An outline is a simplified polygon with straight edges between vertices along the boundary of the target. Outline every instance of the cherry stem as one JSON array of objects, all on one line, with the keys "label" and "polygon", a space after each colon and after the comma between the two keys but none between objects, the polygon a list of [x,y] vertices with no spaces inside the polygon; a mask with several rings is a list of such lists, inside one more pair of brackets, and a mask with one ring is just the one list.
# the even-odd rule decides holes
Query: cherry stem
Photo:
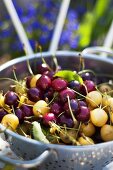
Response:
[{"label": "cherry stem", "polygon": [[13,113],[15,116],[15,111],[13,105],[11,106],[12,108]]},{"label": "cherry stem", "polygon": [[13,72],[15,80],[18,81],[15,70],[17,69],[14,67],[13,68]]},{"label": "cherry stem", "polygon": [[72,89],[74,92],[83,97],[86,98],[91,101],[98,107],[100,106],[96,104],[92,99],[88,97],[83,95],[75,90]]},{"label": "cherry stem", "polygon": [[69,108],[71,115],[75,126],[76,125],[78,124],[78,122],[74,116],[74,115],[71,108],[69,96],[67,96]]},{"label": "cherry stem", "polygon": [[84,70],[85,66],[84,59],[81,55],[80,53],[79,55],[80,59],[79,66],[79,70]]},{"label": "cherry stem", "polygon": [[48,106],[51,104],[58,95],[57,91],[56,93],[55,91],[53,98],[52,99],[48,104]]},{"label": "cherry stem", "polygon": [[90,144],[95,144],[91,142],[88,138],[89,137],[86,137],[82,132],[81,136]]},{"label": "cherry stem", "polygon": [[58,64],[57,58],[55,56],[51,56],[53,57],[53,59],[56,69],[55,68],[56,71],[54,72],[57,72]]},{"label": "cherry stem", "polygon": [[[31,75],[34,75],[32,70],[30,64],[29,60],[27,58],[27,66],[29,71]],[[26,56],[28,55],[28,53],[24,45],[23,46]]]},{"label": "cherry stem", "polygon": [[28,138],[29,137],[23,130],[19,125],[19,129],[20,129],[24,136]]},{"label": "cherry stem", "polygon": [[79,126],[77,131],[76,138],[77,139],[79,131],[80,131],[81,125],[83,123],[80,122]]},{"label": "cherry stem", "polygon": [[[13,82],[18,84],[23,87],[21,83],[19,81],[9,78],[0,78],[0,80],[6,80],[13,81]],[[23,88],[28,89],[26,87]]]}]

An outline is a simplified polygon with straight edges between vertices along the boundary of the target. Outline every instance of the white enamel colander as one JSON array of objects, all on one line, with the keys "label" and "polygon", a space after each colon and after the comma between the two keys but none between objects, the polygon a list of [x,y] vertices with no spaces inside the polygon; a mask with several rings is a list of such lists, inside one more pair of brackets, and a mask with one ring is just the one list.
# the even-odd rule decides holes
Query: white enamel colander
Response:
[{"label": "white enamel colander", "polygon": [[[57,169],[66,170],[100,170],[113,161],[113,142],[107,142],[93,145],[85,146],[73,146],[65,145],[51,144],[47,144],[31,139],[21,136],[9,130],[5,130],[4,132],[7,140],[10,144],[11,148],[14,152],[24,160],[14,160],[0,154],[0,160],[7,162],[14,165],[24,167],[26,168],[37,167],[36,169],[45,170],[59,170]],[[82,52],[84,59],[86,68],[91,69],[98,73],[104,74],[104,76],[113,74],[113,59],[109,57],[103,57],[99,55],[93,54],[90,52],[105,52],[106,48],[96,47],[86,49]],[[25,57],[21,57],[8,62],[0,67],[0,77],[12,77],[12,66],[16,66],[16,74],[18,75],[18,79],[24,78],[28,74],[28,70],[26,62],[26,55]],[[64,69],[73,69],[77,68],[79,61],[79,53],[75,52],[63,51],[56,51],[56,55],[58,62],[62,67]],[[35,73],[35,68],[37,64],[41,63],[41,54],[34,54],[28,57],[31,66]],[[49,65],[52,65],[53,60],[50,52],[41,53]],[[11,82],[2,80],[0,83],[0,88],[5,90]],[[0,124],[0,130],[4,130],[6,128]],[[112,50],[107,51],[111,54]],[[109,167],[110,169],[110,165],[105,168]],[[89,52],[90,54],[85,54]]]}]

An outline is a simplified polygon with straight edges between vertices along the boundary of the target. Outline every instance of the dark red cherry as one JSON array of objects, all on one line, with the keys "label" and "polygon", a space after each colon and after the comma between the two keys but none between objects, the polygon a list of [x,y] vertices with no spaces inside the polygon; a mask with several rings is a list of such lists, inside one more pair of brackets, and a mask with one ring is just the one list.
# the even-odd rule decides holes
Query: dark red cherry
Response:
[{"label": "dark red cherry", "polygon": [[82,73],[81,76],[84,81],[87,80],[91,80],[93,76],[92,73],[86,72],[84,73]]},{"label": "dark red cherry", "polygon": [[80,110],[77,116],[76,117],[78,121],[80,121],[85,122],[89,120],[90,116],[90,109],[88,107],[82,106],[81,105]]},{"label": "dark red cherry", "polygon": [[24,105],[21,105],[20,109],[21,109],[25,116],[26,117],[32,116],[33,114],[32,107],[28,106],[23,104]]},{"label": "dark red cherry", "polygon": [[[70,102],[70,106],[73,113],[73,114],[77,114],[80,108],[79,109],[79,104],[77,100],[75,99],[71,99]],[[69,104],[67,101],[64,106],[64,108],[65,112],[69,115],[71,115],[70,111]]]},{"label": "dark red cherry", "polygon": [[62,107],[59,103],[55,102],[51,105],[50,110],[50,112],[54,113],[55,115],[59,115],[62,111]]},{"label": "dark red cherry", "polygon": [[59,91],[60,91],[66,88],[67,86],[67,81],[64,81],[66,80],[59,78],[57,78],[52,81],[52,86],[54,90]]},{"label": "dark red cherry", "polygon": [[45,90],[51,86],[51,80],[48,76],[44,75],[42,75],[37,81],[36,86],[40,88],[41,89]]},{"label": "dark red cherry", "polygon": [[63,114],[61,115],[57,118],[57,123],[62,126],[66,125],[64,126],[71,128],[75,125],[74,124],[73,121],[71,117],[67,117]]},{"label": "dark red cherry", "polygon": [[78,101],[80,106],[86,106],[87,108],[87,105],[85,101],[79,100],[81,101]]},{"label": "dark red cherry", "polygon": [[38,65],[37,70],[38,68],[38,73],[42,74],[47,71],[51,71],[50,70],[47,64],[45,63],[41,63],[43,64]]},{"label": "dark red cherry", "polygon": [[32,78],[33,77],[30,76],[26,77],[26,87],[29,88],[30,88],[30,83]]},{"label": "dark red cherry", "polygon": [[80,93],[85,96],[86,96],[87,92],[87,88],[83,83],[80,88]]},{"label": "dark red cherry", "polygon": [[43,74],[47,76],[51,79],[53,79],[54,72],[52,71],[47,71],[43,73]]},{"label": "dark red cherry", "polygon": [[6,114],[9,114],[2,108],[0,108],[0,123],[2,119]]},{"label": "dark red cherry", "polygon": [[49,89],[45,90],[44,95],[44,99],[52,100],[53,99],[53,95],[54,91],[53,88],[50,87]]},{"label": "dark red cherry", "polygon": [[30,88],[29,90],[28,88],[27,95],[28,95],[28,99],[34,102],[36,102],[41,99],[42,94],[41,96],[41,90],[38,88]]},{"label": "dark red cherry", "polygon": [[62,102],[66,102],[68,99],[67,97],[68,95],[70,100],[75,98],[76,96],[75,92],[71,89],[68,88],[63,90],[59,93],[60,99]]},{"label": "dark red cherry", "polygon": [[5,95],[5,101],[4,99],[5,104],[8,104],[6,105],[17,107],[18,105],[19,98],[18,97],[16,93],[12,91],[8,91]]},{"label": "dark red cherry", "polygon": [[68,87],[70,87],[70,88],[75,90],[76,91],[80,91],[80,87],[81,87],[80,83],[76,80],[74,80],[68,83]]},{"label": "dark red cherry", "polygon": [[84,83],[84,85],[87,87],[87,91],[90,92],[95,90],[95,83],[93,81],[89,80],[85,80]]},{"label": "dark red cherry", "polygon": [[25,115],[23,111],[19,108],[18,108],[15,110],[15,114],[18,118],[20,123],[23,123]]}]

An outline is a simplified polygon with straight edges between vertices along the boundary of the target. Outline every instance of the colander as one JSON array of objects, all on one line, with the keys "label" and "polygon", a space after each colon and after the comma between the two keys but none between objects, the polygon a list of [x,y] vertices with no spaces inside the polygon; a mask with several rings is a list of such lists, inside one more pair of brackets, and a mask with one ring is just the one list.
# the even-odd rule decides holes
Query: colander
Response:
[{"label": "colander", "polygon": [[[19,166],[26,168],[36,167],[37,170],[60,170],[58,169],[65,170],[96,170],[109,169],[113,169],[112,165],[113,157],[113,142],[107,142],[93,145],[85,146],[57,145],[59,144],[47,144],[31,139],[25,137],[15,133],[7,129],[7,131],[4,126],[0,124],[0,130],[4,131],[6,139],[10,144],[12,150],[19,156],[24,159],[20,160],[14,160],[0,154],[0,160]],[[41,56],[43,56],[48,64],[52,67],[53,61],[51,52],[45,52],[41,54],[40,53],[36,54],[26,57],[20,57],[8,62],[0,67],[0,77],[8,77],[13,78],[12,67],[15,66],[16,68],[16,72],[18,79],[24,78],[29,73],[27,65],[26,59],[29,59],[29,61],[34,73],[35,73],[37,64],[41,63]],[[104,48],[96,47],[86,49],[82,52],[84,59],[86,68],[94,70],[95,72],[105,76],[113,74],[113,60],[111,57],[107,57],[103,55],[92,54],[91,52],[108,52],[113,55],[113,51]],[[61,51],[57,51],[55,55],[57,56],[58,62],[62,67],[64,69],[69,69],[73,70],[78,69],[79,61],[79,52]],[[6,90],[7,88],[12,82],[7,80],[8,81],[2,80],[0,83],[0,89]],[[90,53],[91,54],[85,54]]]}]

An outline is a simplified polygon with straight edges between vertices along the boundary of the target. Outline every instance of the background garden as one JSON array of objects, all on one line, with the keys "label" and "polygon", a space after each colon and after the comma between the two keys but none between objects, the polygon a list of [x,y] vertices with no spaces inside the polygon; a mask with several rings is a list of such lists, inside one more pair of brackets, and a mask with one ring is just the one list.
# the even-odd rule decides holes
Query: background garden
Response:
[{"label": "background garden", "polygon": [[[113,16],[113,4],[112,0],[71,0],[70,6],[68,12],[63,30],[60,40],[59,46],[59,50],[64,50],[64,49],[68,50],[79,51],[85,48],[85,47],[99,45],[103,45],[105,37],[111,24]],[[27,33],[30,43],[36,53],[36,41],[42,46],[42,51],[47,51],[49,47],[58,13],[61,5],[61,0],[12,0],[18,13],[20,19]],[[0,1],[0,40],[0,57],[4,56],[8,59],[24,55],[23,47],[15,31],[14,27],[12,23],[9,15],[2,1]]]}]

